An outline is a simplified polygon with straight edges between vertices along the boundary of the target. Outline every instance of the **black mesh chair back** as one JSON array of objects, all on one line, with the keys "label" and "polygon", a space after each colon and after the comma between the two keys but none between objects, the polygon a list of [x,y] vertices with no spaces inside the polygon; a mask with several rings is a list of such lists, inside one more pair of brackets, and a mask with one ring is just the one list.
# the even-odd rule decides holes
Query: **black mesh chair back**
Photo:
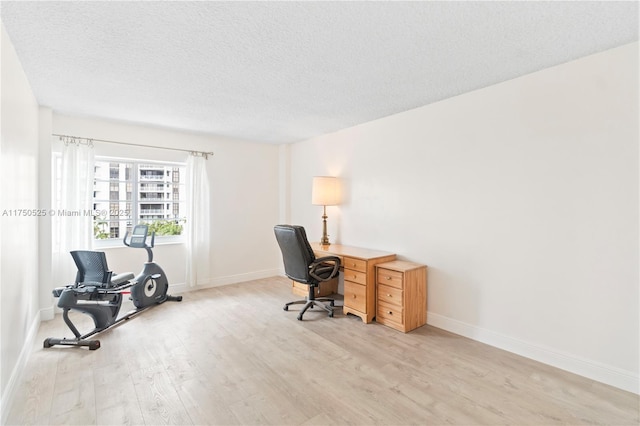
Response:
[{"label": "black mesh chair back", "polygon": [[71,255],[77,267],[76,284],[83,283],[89,283],[103,287],[110,287],[112,274],[107,265],[106,256],[104,252],[88,251],[71,251]]},{"label": "black mesh chair back", "polygon": [[282,252],[285,274],[292,280],[303,283],[317,284],[317,281],[309,275],[309,267],[316,259],[313,251],[308,241],[304,227],[295,225],[277,225],[274,228],[276,238]]}]

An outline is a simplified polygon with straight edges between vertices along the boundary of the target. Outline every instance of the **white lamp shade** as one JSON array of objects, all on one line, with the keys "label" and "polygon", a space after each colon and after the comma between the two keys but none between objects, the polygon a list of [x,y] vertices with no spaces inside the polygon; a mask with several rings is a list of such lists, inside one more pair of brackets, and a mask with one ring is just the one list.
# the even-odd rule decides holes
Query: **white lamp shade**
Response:
[{"label": "white lamp shade", "polygon": [[340,199],[339,188],[339,183],[338,178],[332,177],[319,176],[313,178],[312,193],[312,205],[321,205],[325,206],[330,205],[335,205],[339,204]]}]

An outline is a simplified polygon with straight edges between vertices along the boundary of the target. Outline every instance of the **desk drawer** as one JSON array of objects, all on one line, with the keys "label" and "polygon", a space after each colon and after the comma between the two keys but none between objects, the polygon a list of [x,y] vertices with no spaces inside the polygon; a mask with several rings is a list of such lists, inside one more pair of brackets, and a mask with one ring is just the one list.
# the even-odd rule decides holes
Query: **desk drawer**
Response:
[{"label": "desk drawer", "polygon": [[384,303],[378,303],[377,319],[378,317],[382,320],[381,322],[387,321],[391,321],[402,326],[403,322],[402,308],[397,306],[391,305]]},{"label": "desk drawer", "polygon": [[348,281],[354,282],[359,284],[366,285],[367,281],[366,279],[367,277],[366,273],[348,269],[345,268],[343,271],[344,277],[345,282]]},{"label": "desk drawer", "polygon": [[366,312],[366,286],[351,282],[345,280],[344,285],[344,305],[351,308],[361,312]]},{"label": "desk drawer", "polygon": [[392,287],[386,285],[378,284],[378,301],[394,305],[401,307],[403,303],[403,290]]},{"label": "desk drawer", "polygon": [[400,325],[404,324],[403,323],[403,309],[400,307],[394,305],[382,303],[378,303],[377,312],[377,317],[380,322],[390,321]]},{"label": "desk drawer", "polygon": [[342,260],[343,260],[343,264],[342,266],[346,269],[348,269],[362,272],[366,272],[366,268],[367,262],[364,260],[349,257],[345,256]]},{"label": "desk drawer", "polygon": [[[337,277],[333,279],[325,282],[320,282],[318,286],[315,289],[314,293],[316,297],[325,297],[338,292],[338,279]],[[292,293],[304,297],[308,296],[309,289],[308,285],[292,281]]]},{"label": "desk drawer", "polygon": [[403,273],[401,272],[383,268],[378,268],[377,273],[377,283],[401,289],[403,288]]}]

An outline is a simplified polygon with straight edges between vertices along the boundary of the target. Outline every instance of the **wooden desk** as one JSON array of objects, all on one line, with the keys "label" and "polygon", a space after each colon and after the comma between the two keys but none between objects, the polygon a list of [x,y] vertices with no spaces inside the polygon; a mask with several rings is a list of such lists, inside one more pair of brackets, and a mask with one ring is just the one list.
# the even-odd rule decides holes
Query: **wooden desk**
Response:
[{"label": "wooden desk", "polygon": [[340,258],[344,276],[344,304],[343,311],[345,315],[349,313],[360,317],[364,323],[370,323],[376,315],[376,281],[375,264],[395,260],[396,254],[386,252],[336,244],[332,244],[328,246],[323,246],[314,241],[311,245],[317,258],[332,255]]}]

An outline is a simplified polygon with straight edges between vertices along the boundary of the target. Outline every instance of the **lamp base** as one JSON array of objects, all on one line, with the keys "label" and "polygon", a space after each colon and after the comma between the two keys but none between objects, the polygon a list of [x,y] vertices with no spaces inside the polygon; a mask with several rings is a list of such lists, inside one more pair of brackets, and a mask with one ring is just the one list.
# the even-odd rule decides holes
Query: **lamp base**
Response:
[{"label": "lamp base", "polygon": [[319,243],[323,246],[329,246],[330,244],[328,237],[327,230],[327,223],[326,206],[324,206],[323,215],[322,217],[323,221],[323,232],[322,237]]}]

